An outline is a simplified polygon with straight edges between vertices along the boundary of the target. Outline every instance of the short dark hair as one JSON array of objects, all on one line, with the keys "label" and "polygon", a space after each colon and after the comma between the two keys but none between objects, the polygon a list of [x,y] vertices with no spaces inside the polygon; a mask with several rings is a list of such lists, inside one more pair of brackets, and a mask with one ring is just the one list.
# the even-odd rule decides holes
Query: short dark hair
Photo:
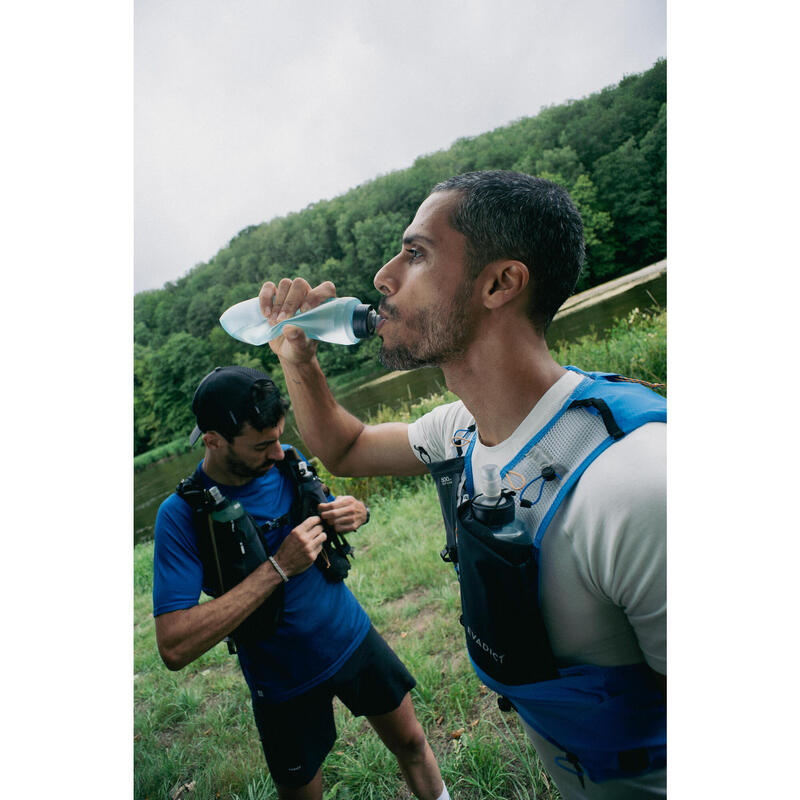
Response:
[{"label": "short dark hair", "polygon": [[258,430],[276,427],[289,408],[289,403],[283,398],[274,382],[266,373],[247,367],[230,366],[216,368],[202,380],[194,395],[192,409],[196,416],[197,424],[190,438],[190,443],[194,444],[205,431],[214,430],[231,443],[241,432],[246,422]]},{"label": "short dark hair", "polygon": [[466,237],[467,270],[473,280],[489,262],[507,258],[520,261],[528,267],[532,281],[531,301],[527,314],[541,334],[545,332],[560,306],[574,290],[584,262],[585,248],[581,216],[564,188],[549,181],[526,174],[510,171],[497,170],[470,172],[453,177],[436,185],[430,193],[452,191],[462,195],[452,210],[450,225]]},{"label": "short dark hair", "polygon": [[252,427],[259,431],[268,428],[274,428],[286,414],[290,404],[281,394],[274,382],[269,378],[255,382],[251,389],[251,406],[247,410],[243,421],[228,433],[219,431],[229,442],[240,434],[245,422],[249,423]]}]

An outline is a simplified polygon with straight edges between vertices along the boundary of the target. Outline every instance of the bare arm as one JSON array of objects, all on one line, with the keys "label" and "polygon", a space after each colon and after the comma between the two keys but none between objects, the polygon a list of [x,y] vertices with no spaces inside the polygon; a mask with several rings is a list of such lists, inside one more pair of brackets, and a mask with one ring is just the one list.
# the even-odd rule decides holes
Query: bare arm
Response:
[{"label": "bare arm", "polygon": [[[268,560],[236,586],[219,597],[205,603],[159,615],[155,618],[156,636],[159,652],[166,666],[172,670],[179,670],[197,658],[219,642],[232,631],[262,603],[283,580]],[[314,562],[326,538],[317,516],[307,519],[290,532],[273,557],[288,577],[304,571]]]},{"label": "bare arm", "polygon": [[[374,426],[367,426],[339,405],[332,394],[316,357],[316,342],[309,340],[299,328],[288,328],[285,334],[269,343],[282,365],[292,406],[301,436],[311,450],[333,474],[354,476],[375,475],[404,475],[425,474],[426,468],[414,455],[409,445],[406,423],[386,423]],[[335,295],[335,287],[328,281],[312,290],[306,280],[298,278],[294,280],[284,279],[277,286],[271,282],[264,283],[260,293],[262,313],[274,323],[292,315],[295,311],[311,308]]]}]

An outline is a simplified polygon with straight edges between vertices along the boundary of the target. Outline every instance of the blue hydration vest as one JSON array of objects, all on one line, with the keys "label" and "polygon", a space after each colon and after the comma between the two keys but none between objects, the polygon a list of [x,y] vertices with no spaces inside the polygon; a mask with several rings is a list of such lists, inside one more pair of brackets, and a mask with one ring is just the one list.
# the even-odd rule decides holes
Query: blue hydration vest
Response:
[{"label": "blue hydration vest", "polygon": [[[476,436],[470,438],[465,457],[457,446],[458,457],[427,465],[437,486],[448,539],[441,558],[453,562],[460,577],[462,616],[470,659],[480,680],[508,701],[534,730],[565,752],[556,762],[583,780],[584,773],[595,783],[640,774],[666,765],[666,703],[646,663],[609,667],[586,664],[561,669],[556,666],[539,608],[538,575],[541,542],[559,506],[585,470],[600,453],[633,430],[651,421],[666,422],[666,400],[640,383],[607,373],[589,373],[567,366],[584,378],[549,422],[501,469],[534,476],[517,496],[517,514],[534,533],[532,551],[524,563],[512,562],[500,551],[490,531],[471,515],[472,479],[470,459]],[[457,492],[463,477],[465,494],[459,499]]]}]

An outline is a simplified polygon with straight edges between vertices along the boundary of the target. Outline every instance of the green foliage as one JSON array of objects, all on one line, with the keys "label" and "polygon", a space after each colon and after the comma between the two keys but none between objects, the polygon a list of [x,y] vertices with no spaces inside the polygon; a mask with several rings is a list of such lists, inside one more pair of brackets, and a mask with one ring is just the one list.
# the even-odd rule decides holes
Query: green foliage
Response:
[{"label": "green foliage", "polygon": [[[282,384],[279,366],[268,347],[252,347],[228,338],[216,323],[224,308],[256,294],[264,281],[303,275],[311,284],[332,279],[340,295],[352,295],[367,301],[376,297],[372,280],[377,269],[399,249],[401,235],[417,208],[436,183],[458,173],[478,169],[515,169],[552,178],[569,189],[584,220],[587,246],[586,270],[576,289],[580,291],[666,257],[666,62],[662,60],[642,74],[625,76],[618,84],[579,100],[568,101],[479,136],[458,139],[449,149],[418,157],[411,167],[375,178],[335,198],[309,205],[304,210],[240,230],[209,262],[196,265],[188,274],[158,290],[139,293],[134,297],[134,453],[142,453],[187,431],[188,407],[197,381],[215,366],[228,363],[260,366]],[[357,368],[374,357],[376,343],[367,342],[355,348],[320,347],[320,361],[330,378]]]},{"label": "green foliage", "polygon": [[666,396],[667,370],[666,311],[658,309],[642,310],[635,308],[626,318],[616,321],[612,329],[601,335],[594,331],[571,344],[560,343],[552,350],[554,358],[563,365],[574,365],[586,371],[598,371],[616,373],[631,378],[664,385],[664,389],[656,389]]}]

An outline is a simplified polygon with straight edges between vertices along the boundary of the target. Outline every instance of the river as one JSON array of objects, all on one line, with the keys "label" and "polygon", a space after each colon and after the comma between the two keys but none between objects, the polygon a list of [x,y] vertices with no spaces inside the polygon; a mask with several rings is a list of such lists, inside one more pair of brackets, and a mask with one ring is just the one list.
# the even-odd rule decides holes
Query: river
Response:
[{"label": "river", "polygon": [[[607,329],[615,319],[625,316],[634,308],[667,307],[666,262],[660,262],[638,272],[572,297],[564,305],[548,331],[548,342],[571,341],[593,329],[600,331]],[[378,366],[377,376],[360,387],[337,398],[342,405],[357,416],[364,416],[380,405],[395,406],[407,400],[426,396],[445,388],[444,376],[439,368],[425,368],[408,372],[387,373]],[[152,538],[155,518],[159,505],[175,488],[179,481],[193,471],[202,456],[202,449],[198,446],[190,452],[150,466],[134,474],[134,542],[141,542]],[[307,452],[290,415],[282,441]]]}]

